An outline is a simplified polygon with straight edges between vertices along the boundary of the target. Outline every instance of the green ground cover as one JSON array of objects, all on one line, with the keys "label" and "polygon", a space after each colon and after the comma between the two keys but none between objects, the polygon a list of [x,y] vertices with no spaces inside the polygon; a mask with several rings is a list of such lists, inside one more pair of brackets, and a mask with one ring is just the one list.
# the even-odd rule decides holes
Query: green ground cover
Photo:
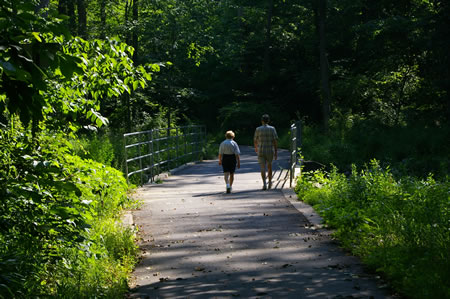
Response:
[{"label": "green ground cover", "polygon": [[128,277],[136,261],[135,229],[123,225],[120,219],[121,211],[135,204],[127,195],[128,187],[122,173],[117,170],[94,161],[72,155],[70,144],[63,135],[44,132],[35,137],[33,145],[28,142],[31,136],[21,133],[22,129],[0,130],[0,146],[2,150],[0,157],[0,194],[2,199],[0,205],[0,298],[54,297],[59,298],[120,298],[128,289]]},{"label": "green ground cover", "polygon": [[320,171],[305,173],[299,178],[295,189],[300,199],[312,205],[324,219],[325,223],[336,230],[334,234],[343,246],[361,258],[371,268],[386,277],[396,290],[410,298],[450,298],[450,183],[448,177],[437,180],[432,175],[422,179],[407,176],[395,177],[389,167],[383,168],[378,161],[372,160],[369,165],[359,170],[354,165],[350,174],[346,176],[335,168],[329,172]]}]

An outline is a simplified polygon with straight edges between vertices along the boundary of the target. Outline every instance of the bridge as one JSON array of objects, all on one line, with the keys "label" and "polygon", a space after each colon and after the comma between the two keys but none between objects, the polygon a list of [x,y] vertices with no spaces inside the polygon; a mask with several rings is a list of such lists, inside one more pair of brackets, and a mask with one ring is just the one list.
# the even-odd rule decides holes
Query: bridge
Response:
[{"label": "bridge", "polygon": [[142,259],[135,269],[133,286],[129,298],[350,298],[355,297],[380,298],[390,298],[377,278],[366,273],[357,258],[349,256],[333,241],[328,230],[321,228],[310,216],[314,214],[309,211],[305,214],[304,207],[295,199],[295,195],[289,187],[290,151],[280,151],[278,160],[274,162],[274,189],[263,191],[256,155],[251,147],[241,146],[241,168],[237,170],[232,194],[226,194],[222,171],[217,160],[205,160],[180,168],[160,183],[143,184],[134,195],[144,203],[139,210],[133,211],[134,221],[139,230]]}]

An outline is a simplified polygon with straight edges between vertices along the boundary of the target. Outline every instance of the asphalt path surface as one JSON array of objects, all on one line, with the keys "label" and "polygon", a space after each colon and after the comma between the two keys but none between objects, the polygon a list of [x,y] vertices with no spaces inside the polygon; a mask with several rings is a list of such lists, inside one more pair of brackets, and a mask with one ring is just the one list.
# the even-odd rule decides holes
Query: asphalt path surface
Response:
[{"label": "asphalt path surface", "polygon": [[143,201],[142,208],[133,212],[134,222],[139,228],[142,259],[134,271],[134,284],[128,297],[133,298],[391,298],[385,285],[375,275],[366,273],[357,258],[347,255],[330,236],[330,232],[314,225],[296,208],[296,204],[281,189],[290,187],[287,175],[288,151],[281,151],[279,159],[274,162],[274,189],[263,191],[257,159],[252,147],[241,147],[241,168],[237,169],[232,194],[226,194],[222,171],[217,160],[204,161],[185,168],[166,178],[162,184],[149,184],[140,188],[135,195]]}]

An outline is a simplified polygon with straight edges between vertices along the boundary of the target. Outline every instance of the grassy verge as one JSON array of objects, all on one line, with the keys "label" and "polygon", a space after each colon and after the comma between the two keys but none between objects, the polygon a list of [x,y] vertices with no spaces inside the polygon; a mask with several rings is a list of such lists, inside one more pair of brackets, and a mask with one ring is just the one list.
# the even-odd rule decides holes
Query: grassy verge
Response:
[{"label": "grassy verge", "polygon": [[70,145],[62,134],[44,133],[36,137],[40,147],[29,146],[26,135],[12,130],[0,132],[1,161],[0,166],[0,267],[0,298],[122,298],[128,289],[128,277],[132,270],[137,258],[137,247],[135,243],[135,229],[122,225],[120,217],[122,211],[134,204],[127,194],[128,186],[121,172],[115,169],[89,159],[84,159],[71,154]]},{"label": "grassy verge", "polygon": [[336,229],[336,236],[343,246],[362,258],[365,263],[385,276],[399,292],[411,298],[450,298],[450,184],[448,177],[439,181],[430,176],[424,180],[406,176],[397,180],[388,168],[383,169],[374,159],[369,166],[359,171],[354,166],[348,178],[335,169],[329,173],[320,172],[306,173],[299,179],[295,189],[300,199],[312,205],[328,225]]}]

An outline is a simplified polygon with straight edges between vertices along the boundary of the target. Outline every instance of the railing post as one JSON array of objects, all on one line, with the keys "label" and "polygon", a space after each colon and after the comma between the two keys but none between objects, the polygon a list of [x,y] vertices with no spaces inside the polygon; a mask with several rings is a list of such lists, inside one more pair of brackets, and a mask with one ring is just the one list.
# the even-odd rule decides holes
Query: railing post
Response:
[{"label": "railing post", "polygon": [[177,126],[176,131],[176,154],[175,167],[179,167],[178,166],[179,153],[178,155],[179,148],[179,129]]},{"label": "railing post", "polygon": [[123,135],[124,139],[124,154],[125,164],[125,168],[127,184],[129,184],[128,169],[128,164],[127,159],[128,161],[127,154],[127,145],[126,138],[125,134]]},{"label": "railing post", "polygon": [[[140,169],[142,169],[142,160],[141,149],[141,145],[139,145],[138,148],[139,161],[139,165]],[[141,170],[140,175],[141,181],[141,186],[143,183],[143,173]]]},{"label": "railing post", "polygon": [[290,137],[291,140],[290,145],[290,165],[289,169],[290,173],[290,187],[292,187],[292,183],[294,178],[295,172],[295,167],[297,163],[297,150],[298,152],[297,145],[297,131],[298,129],[296,124],[292,124],[291,126]]},{"label": "railing post", "polygon": [[159,130],[156,130],[157,136],[157,149],[158,157],[157,161],[158,161],[157,171],[157,175],[159,175],[160,171],[160,165],[159,163],[161,162],[160,153],[160,135]]},{"label": "railing post", "polygon": [[188,125],[185,129],[184,136],[184,156],[186,159],[187,155],[187,148],[188,136],[189,128]]},{"label": "railing post", "polygon": [[299,149],[302,145],[302,125],[301,121],[297,121],[295,125],[296,125],[296,145],[295,143],[296,149],[295,147],[296,153],[296,158],[298,162],[298,155]]},{"label": "railing post", "polygon": [[149,154],[151,155],[150,158],[150,182],[153,183],[154,177],[153,173],[154,163],[154,159],[153,142],[153,130],[150,130],[149,135]]}]

